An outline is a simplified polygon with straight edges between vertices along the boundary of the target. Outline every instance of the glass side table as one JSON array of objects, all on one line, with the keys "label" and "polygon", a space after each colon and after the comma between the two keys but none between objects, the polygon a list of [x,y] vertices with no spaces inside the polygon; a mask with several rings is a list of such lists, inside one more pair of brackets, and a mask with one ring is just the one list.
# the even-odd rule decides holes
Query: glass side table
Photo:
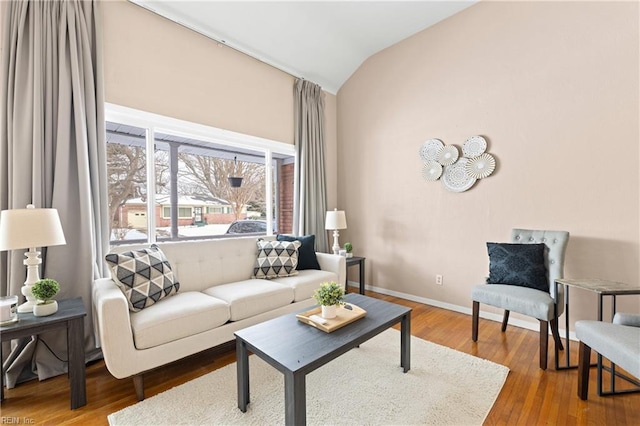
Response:
[{"label": "glass side table", "polygon": [[[555,281],[556,295],[558,291],[558,285],[563,285],[565,289],[565,350],[566,364],[562,366],[559,365],[559,352],[557,344],[555,348],[555,366],[556,370],[560,370],[573,368],[577,368],[577,365],[570,365],[569,336],[569,298],[570,288],[577,288],[594,292],[598,294],[598,298],[597,315],[598,321],[603,321],[603,311],[604,297],[607,296],[611,297],[611,321],[616,312],[616,297],[626,295],[640,295],[640,284],[629,284],[620,282],[597,279],[560,279]],[[599,353],[597,359],[597,384],[599,396],[620,393],[623,391],[615,391],[615,378],[619,377],[639,387],[640,387],[640,382],[630,377],[620,374],[615,371],[615,364],[611,363],[610,367],[603,366],[602,357]],[[602,384],[602,370],[609,372],[611,379],[609,391],[603,391]]]}]

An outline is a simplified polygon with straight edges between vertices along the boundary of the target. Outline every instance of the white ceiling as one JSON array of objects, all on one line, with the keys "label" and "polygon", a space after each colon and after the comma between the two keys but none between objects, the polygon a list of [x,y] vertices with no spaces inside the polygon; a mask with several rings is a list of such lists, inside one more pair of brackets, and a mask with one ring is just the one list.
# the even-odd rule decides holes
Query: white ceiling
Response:
[{"label": "white ceiling", "polygon": [[455,1],[287,1],[205,1],[129,0],[210,37],[297,77],[301,77],[321,85],[324,90],[335,94],[356,69],[370,56],[474,4],[479,0]]}]

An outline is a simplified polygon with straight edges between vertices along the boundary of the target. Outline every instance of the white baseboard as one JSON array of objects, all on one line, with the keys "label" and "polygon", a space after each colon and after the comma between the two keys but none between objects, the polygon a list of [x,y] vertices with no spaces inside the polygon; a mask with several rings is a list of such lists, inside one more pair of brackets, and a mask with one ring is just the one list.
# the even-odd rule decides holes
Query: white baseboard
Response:
[{"label": "white baseboard", "polygon": [[[378,293],[396,297],[448,310],[465,314],[470,316],[473,310],[469,307],[465,307],[435,300],[373,286],[365,285],[365,289]],[[539,323],[526,321],[518,318],[509,318],[509,325],[510,325],[539,332]],[[502,315],[490,312],[486,312],[481,310],[479,315],[482,318],[502,323]],[[354,281],[348,281],[348,286],[359,288],[359,284]],[[569,336],[570,340],[577,341],[574,331],[570,331]],[[559,327],[559,334],[563,339],[565,335],[565,329]],[[471,305],[471,298],[468,303]]]}]

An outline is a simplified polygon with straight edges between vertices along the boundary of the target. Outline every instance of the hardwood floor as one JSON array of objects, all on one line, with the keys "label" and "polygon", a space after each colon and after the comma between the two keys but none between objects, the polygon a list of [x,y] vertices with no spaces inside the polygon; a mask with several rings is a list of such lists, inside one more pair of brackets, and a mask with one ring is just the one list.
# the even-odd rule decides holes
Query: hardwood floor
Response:
[{"label": "hardwood floor", "polygon": [[[466,315],[392,297],[368,292],[371,296],[412,307],[412,335],[507,366],[511,370],[504,386],[485,423],[489,425],[640,425],[640,393],[603,397],[596,396],[596,371],[592,368],[588,401],[581,401],[577,396],[577,370],[553,370],[552,338],[550,344],[549,368],[545,371],[538,368],[539,336],[537,332],[509,326],[505,334],[500,332],[500,323],[481,319],[478,343],[471,342],[471,317]],[[69,390],[66,375],[39,382],[33,381],[21,384],[14,389],[6,390],[1,409],[1,424],[57,424],[106,425],[108,414],[137,403],[131,379],[117,380],[109,374],[103,362],[99,361],[87,366],[87,405],[77,410],[69,411]],[[211,350],[193,356],[149,373],[144,377],[147,398],[235,361],[233,350],[223,352]],[[577,362],[577,343],[571,346],[572,362]]]}]

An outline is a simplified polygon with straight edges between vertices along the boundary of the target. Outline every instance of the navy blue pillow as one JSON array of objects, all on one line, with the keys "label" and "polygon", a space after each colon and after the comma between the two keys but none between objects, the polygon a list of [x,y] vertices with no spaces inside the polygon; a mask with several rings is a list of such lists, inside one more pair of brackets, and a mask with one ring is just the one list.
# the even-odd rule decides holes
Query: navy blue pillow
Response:
[{"label": "navy blue pillow", "polygon": [[524,244],[490,243],[488,241],[487,246],[490,262],[488,284],[506,284],[527,287],[547,292],[549,291],[549,286],[546,268],[544,264],[544,256],[545,244]]},{"label": "navy blue pillow", "polygon": [[301,245],[298,251],[298,264],[296,269],[299,270],[313,269],[320,270],[320,266],[317,260],[315,249],[315,235],[310,235],[297,237],[289,235],[279,234],[277,236],[277,241],[300,241]]}]

